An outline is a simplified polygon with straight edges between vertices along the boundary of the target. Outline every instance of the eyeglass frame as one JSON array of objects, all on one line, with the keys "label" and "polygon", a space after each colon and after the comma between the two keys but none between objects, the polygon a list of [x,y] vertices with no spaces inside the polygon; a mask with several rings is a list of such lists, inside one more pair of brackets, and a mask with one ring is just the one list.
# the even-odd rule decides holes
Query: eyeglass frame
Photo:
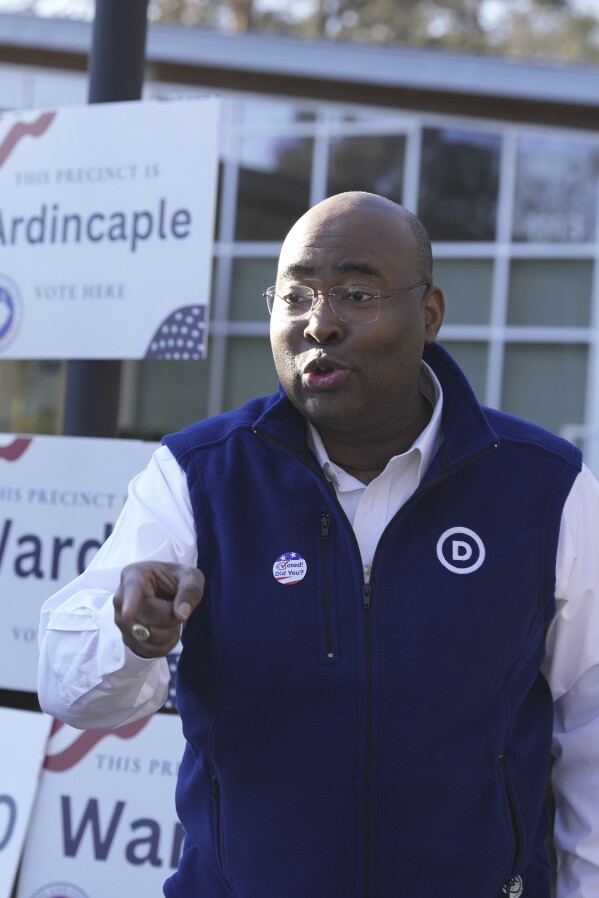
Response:
[{"label": "eyeglass frame", "polygon": [[[345,323],[356,324],[363,324],[374,323],[380,316],[380,300],[404,293],[423,285],[427,288],[424,297],[433,284],[425,280],[406,287],[397,290],[382,294],[377,289],[358,284],[339,285],[331,288],[327,294],[301,284],[296,285],[312,292],[312,302],[309,310],[300,316],[289,320],[304,320],[310,316],[317,305],[319,296],[326,300],[333,314]],[[378,299],[379,303],[376,317],[367,321],[348,321],[340,316],[333,307],[331,301],[334,297],[333,292],[340,287],[362,288],[373,292],[372,299]],[[276,292],[276,285],[273,285],[263,292],[262,296],[266,299],[269,316],[273,316],[271,306],[276,296],[285,302],[284,298]]]}]

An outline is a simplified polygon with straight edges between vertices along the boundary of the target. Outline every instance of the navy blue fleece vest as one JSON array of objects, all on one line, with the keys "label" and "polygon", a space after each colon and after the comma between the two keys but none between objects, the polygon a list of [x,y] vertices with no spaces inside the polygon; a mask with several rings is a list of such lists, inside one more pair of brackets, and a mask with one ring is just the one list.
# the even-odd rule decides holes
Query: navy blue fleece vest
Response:
[{"label": "navy blue fleece vest", "polygon": [[457,366],[440,347],[430,347],[426,355],[444,389],[443,446],[421,486],[390,523],[381,538],[367,585],[353,531],[307,447],[305,422],[281,392],[165,438],[187,476],[198,535],[199,566],[206,575],[205,598],[186,628],[178,676],[178,702],[187,743],[177,789],[178,811],[188,836],[179,870],[164,886],[168,898],[392,898],[403,894],[427,898],[500,898],[505,894],[549,898],[549,867],[544,847],[547,825],[544,804],[552,725],[552,701],[541,673],[546,628],[554,613],[555,557],[562,506],[581,465],[578,450],[540,428],[479,406]]}]

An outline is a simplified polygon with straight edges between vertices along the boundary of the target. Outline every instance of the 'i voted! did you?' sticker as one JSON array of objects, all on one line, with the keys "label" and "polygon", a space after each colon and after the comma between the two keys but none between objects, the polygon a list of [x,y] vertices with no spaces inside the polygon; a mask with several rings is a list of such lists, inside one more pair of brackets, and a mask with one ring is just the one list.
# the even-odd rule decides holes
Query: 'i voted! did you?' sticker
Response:
[{"label": "'i voted! did you?' sticker", "polygon": [[305,577],[307,570],[307,564],[304,558],[296,552],[287,552],[278,557],[273,566],[273,575],[276,580],[283,585],[292,585],[299,582]]}]

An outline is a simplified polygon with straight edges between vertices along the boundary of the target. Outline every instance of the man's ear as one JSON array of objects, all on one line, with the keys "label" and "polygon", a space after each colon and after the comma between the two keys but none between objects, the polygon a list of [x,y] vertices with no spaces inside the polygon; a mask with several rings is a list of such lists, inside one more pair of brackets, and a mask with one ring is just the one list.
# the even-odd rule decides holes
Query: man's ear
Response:
[{"label": "man's ear", "polygon": [[424,303],[425,317],[425,343],[429,344],[435,341],[443,320],[445,312],[445,300],[442,290],[433,284],[426,295]]}]

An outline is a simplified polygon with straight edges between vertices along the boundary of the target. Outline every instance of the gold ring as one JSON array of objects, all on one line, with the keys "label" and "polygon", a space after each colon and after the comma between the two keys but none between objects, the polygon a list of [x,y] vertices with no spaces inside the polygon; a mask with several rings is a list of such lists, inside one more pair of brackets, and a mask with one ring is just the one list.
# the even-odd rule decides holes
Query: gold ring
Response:
[{"label": "gold ring", "polygon": [[151,636],[151,632],[149,628],[144,625],[139,623],[132,624],[131,630],[132,636],[138,641],[143,643],[148,641]]}]

